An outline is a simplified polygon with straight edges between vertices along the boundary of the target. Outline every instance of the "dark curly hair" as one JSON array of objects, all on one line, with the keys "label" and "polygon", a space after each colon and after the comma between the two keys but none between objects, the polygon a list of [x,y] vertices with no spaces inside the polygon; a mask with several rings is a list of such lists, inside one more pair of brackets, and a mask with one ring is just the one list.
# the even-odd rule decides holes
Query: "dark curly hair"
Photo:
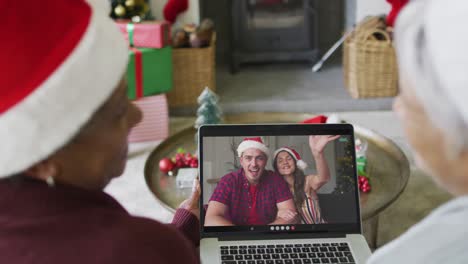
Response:
[{"label": "dark curly hair", "polygon": [[[306,195],[304,190],[305,180],[305,175],[303,171],[298,168],[296,162],[295,164],[295,169],[293,174],[294,178],[294,184],[293,188],[294,192],[293,198],[294,196],[294,202],[297,209],[300,210],[304,201]],[[277,167],[277,159],[278,155],[276,155],[276,156],[273,161],[273,167],[276,173],[280,175],[279,171]],[[291,155],[291,154],[286,151],[282,151],[278,153],[284,152],[288,154],[294,161],[295,159]]]}]

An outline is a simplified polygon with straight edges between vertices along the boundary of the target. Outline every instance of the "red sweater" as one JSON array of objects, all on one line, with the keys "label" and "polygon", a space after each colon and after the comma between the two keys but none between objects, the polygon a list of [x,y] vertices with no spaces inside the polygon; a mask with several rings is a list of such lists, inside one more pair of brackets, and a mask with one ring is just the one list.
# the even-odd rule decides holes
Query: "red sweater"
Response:
[{"label": "red sweater", "polygon": [[196,217],[186,210],[178,209],[172,224],[167,225],[145,218],[132,216],[114,199],[102,191],[90,191],[68,186],[56,186],[52,188],[41,182],[20,177],[0,181],[0,263],[45,263],[50,264],[77,263],[110,263],[114,264],[127,263],[200,263],[197,248],[199,241],[199,222]]}]

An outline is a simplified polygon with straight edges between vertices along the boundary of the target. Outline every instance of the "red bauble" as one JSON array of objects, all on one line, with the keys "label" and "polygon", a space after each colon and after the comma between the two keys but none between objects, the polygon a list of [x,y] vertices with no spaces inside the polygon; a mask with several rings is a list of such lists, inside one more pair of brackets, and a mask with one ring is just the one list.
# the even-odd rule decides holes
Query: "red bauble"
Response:
[{"label": "red bauble", "polygon": [[185,167],[184,161],[182,160],[177,160],[175,164],[175,166],[177,169]]},{"label": "red bauble", "polygon": [[184,154],[182,153],[177,153],[175,156],[175,160],[177,161],[182,160],[183,162],[184,158]]},{"label": "red bauble", "polygon": [[168,158],[164,158],[160,160],[159,164],[159,168],[161,172],[166,173],[167,173],[173,169],[174,169],[174,163]]},{"label": "red bauble", "polygon": [[198,168],[198,161],[195,157],[195,159],[192,159],[190,163],[190,167],[193,168]]},{"label": "red bauble", "polygon": [[365,194],[366,193],[370,192],[371,188],[370,186],[366,186],[368,187],[363,187],[362,190]]},{"label": "red bauble", "polygon": [[363,182],[361,186],[364,188],[366,188],[370,186],[368,181],[364,182]]},{"label": "red bauble", "polygon": [[188,167],[189,166],[191,166],[191,162],[193,158],[191,154],[190,153],[186,153],[184,161],[184,165]]}]

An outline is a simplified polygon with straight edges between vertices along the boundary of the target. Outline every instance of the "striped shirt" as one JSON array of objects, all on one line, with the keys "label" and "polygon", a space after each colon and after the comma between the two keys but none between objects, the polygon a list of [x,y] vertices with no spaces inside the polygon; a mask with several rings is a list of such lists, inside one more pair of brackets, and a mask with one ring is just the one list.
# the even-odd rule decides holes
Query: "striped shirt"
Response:
[{"label": "striped shirt", "polygon": [[297,211],[300,212],[300,213],[303,223],[308,224],[319,224],[326,223],[326,222],[323,218],[320,207],[319,202],[319,200],[317,199],[312,198],[311,196],[305,195],[305,198],[301,208]]}]

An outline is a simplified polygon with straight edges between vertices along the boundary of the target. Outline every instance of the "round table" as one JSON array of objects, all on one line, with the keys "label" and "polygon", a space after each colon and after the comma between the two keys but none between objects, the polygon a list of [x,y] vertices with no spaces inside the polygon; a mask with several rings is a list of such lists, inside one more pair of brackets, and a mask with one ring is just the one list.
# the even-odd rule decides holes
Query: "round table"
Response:
[{"label": "round table", "polygon": [[[378,217],[379,213],[397,199],[406,186],[410,172],[408,160],[399,147],[389,139],[373,131],[354,125],[356,138],[366,139],[368,143],[367,156],[367,171],[371,178],[372,192],[360,194],[361,215],[363,222],[363,231],[371,248],[375,248],[377,239]],[[168,138],[156,147],[147,160],[145,166],[145,177],[147,185],[157,199],[167,210],[174,212],[176,207],[190,195],[191,188],[180,189],[176,187],[175,177],[159,172],[159,160],[165,157],[173,157],[180,146],[191,153],[197,152],[194,140],[196,130],[190,127],[179,132]],[[246,113],[242,114],[225,116],[225,122],[233,124],[266,123],[297,123],[314,116],[313,114],[288,113]]]}]

